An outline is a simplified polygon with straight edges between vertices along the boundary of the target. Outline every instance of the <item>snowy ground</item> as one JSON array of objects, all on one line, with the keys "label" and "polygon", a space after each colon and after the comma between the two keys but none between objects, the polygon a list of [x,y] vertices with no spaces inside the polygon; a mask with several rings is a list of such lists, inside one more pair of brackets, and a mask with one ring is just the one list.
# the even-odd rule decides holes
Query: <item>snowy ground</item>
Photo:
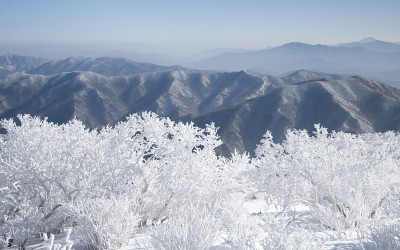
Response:
[{"label": "snowy ground", "polygon": [[[373,250],[377,248],[371,243],[367,242],[361,246],[360,242],[356,239],[350,239],[348,240],[343,240],[329,241],[325,243],[323,249],[326,250],[363,250],[361,249],[369,250]],[[119,249],[120,250],[126,250],[149,249],[155,249],[151,245],[150,241],[147,236],[142,234],[138,234],[133,238],[129,241],[129,244]],[[27,250],[44,250],[47,248],[43,242],[39,242],[35,241],[36,242],[28,242]],[[82,245],[75,243],[72,248],[78,250],[86,250],[87,248]],[[232,249],[228,246],[220,245],[212,248],[213,250],[217,250]],[[55,244],[61,244],[62,246],[63,241],[63,237],[61,237],[55,241]],[[18,249],[18,247],[13,247],[9,249]]]},{"label": "snowy ground", "polygon": [[[343,250],[356,250],[361,249],[370,250],[377,249],[372,242],[361,242],[356,238],[349,238],[351,239],[339,240],[329,240],[325,242],[322,249],[327,250],[335,249],[336,250],[342,249]],[[245,203],[245,208],[247,212],[255,215],[260,218],[264,215],[278,214],[279,208],[271,206],[268,207],[266,202],[261,200],[257,200],[252,200]],[[139,231],[135,236],[131,238],[126,246],[119,248],[119,250],[142,249],[156,249],[152,247],[151,240],[143,231]],[[44,241],[32,240],[28,241],[26,249],[29,250],[43,250],[48,249]],[[87,248],[77,240],[76,236],[72,232],[71,239],[74,243],[72,249],[81,250],[86,250]],[[65,233],[55,236],[54,245],[59,244],[61,247],[66,246],[65,237]],[[294,208],[296,214],[304,214],[309,209],[305,206],[297,206]],[[232,249],[230,246],[222,243],[211,248],[213,250],[219,250]],[[19,249],[15,246],[9,249]]]}]

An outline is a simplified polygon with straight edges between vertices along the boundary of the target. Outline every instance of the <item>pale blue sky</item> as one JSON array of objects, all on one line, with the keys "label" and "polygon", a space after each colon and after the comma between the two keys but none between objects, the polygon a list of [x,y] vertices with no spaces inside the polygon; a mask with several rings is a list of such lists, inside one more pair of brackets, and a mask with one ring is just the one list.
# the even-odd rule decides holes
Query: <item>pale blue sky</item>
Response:
[{"label": "pale blue sky", "polygon": [[228,47],[254,49],[280,45],[288,42],[297,41],[315,44],[333,44],[354,41],[371,36],[380,40],[400,42],[400,0],[310,0],[298,1],[280,0],[272,1],[204,0],[200,1],[182,0],[57,0],[0,0],[0,44],[72,44],[111,49],[117,48],[169,54],[190,53],[206,49]]}]

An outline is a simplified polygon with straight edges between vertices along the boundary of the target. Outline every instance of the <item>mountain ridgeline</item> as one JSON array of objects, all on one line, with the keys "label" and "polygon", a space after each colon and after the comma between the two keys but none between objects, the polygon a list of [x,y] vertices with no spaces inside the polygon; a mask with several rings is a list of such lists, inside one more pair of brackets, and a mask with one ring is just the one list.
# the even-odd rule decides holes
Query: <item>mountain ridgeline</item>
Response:
[{"label": "mountain ridgeline", "polygon": [[71,57],[64,60],[50,61],[35,68],[29,71],[29,73],[34,74],[49,75],[58,74],[66,72],[81,71],[89,71],[109,76],[113,76],[130,75],[142,73],[178,69],[183,68],[179,66],[163,66],[147,63],[142,63],[134,62],[130,60],[123,58],[115,58],[107,57],[95,58],[75,57]]},{"label": "mountain ridgeline", "polygon": [[218,150],[222,154],[227,156],[236,149],[240,152],[246,151],[252,153],[266,131],[271,131],[276,142],[284,140],[286,130],[291,128],[313,130],[314,124],[318,123],[331,130],[359,133],[393,130],[400,131],[400,90],[362,76],[345,77],[337,74],[330,74],[300,70],[281,77],[258,74],[246,71],[228,72],[202,71],[173,66],[168,67],[134,62],[126,59],[114,58],[70,58],[58,61],[51,61],[39,58],[20,57],[16,60],[4,59],[14,57],[9,55],[0,57],[1,67],[12,69],[0,76],[0,118],[7,118],[26,113],[47,118],[54,123],[65,123],[75,117],[90,128],[96,129],[122,121],[127,115],[144,111],[151,111],[178,121],[191,122],[201,127],[212,122],[219,128],[219,134],[224,143]]}]

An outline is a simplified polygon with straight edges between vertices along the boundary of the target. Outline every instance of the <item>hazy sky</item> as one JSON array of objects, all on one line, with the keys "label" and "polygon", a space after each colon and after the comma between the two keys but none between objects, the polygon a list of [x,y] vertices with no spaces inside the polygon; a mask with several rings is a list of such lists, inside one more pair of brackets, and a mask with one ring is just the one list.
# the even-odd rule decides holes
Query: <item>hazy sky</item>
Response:
[{"label": "hazy sky", "polygon": [[400,0],[308,0],[288,1],[282,0],[266,1],[246,0],[248,1],[226,0],[114,0],[0,0],[0,44],[74,45],[83,48],[126,49],[144,52],[151,52],[173,54],[184,54],[217,47],[250,48],[258,49],[294,41],[316,44],[333,44],[358,40],[372,36],[380,40],[400,42]]}]

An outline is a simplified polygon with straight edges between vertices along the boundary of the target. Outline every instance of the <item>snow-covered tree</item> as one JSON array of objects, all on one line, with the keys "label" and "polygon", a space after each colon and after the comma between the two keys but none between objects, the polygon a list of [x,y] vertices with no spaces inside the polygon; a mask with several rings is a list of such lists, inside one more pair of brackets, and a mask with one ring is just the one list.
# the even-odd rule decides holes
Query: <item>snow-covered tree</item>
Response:
[{"label": "snow-covered tree", "polygon": [[400,184],[399,170],[400,166],[400,136],[393,132],[354,135],[349,133],[337,132],[328,133],[327,129],[316,126],[316,131],[312,137],[305,131],[294,130],[287,133],[287,139],[280,145],[272,142],[272,136],[268,133],[256,151],[257,157],[254,162],[259,168],[257,172],[261,186],[260,190],[265,190],[283,208],[298,204],[304,204],[310,208],[314,217],[320,221],[320,223],[340,236],[348,230],[356,230],[360,237],[365,237],[371,220],[376,219],[380,214],[382,206],[389,197],[397,192]]}]

